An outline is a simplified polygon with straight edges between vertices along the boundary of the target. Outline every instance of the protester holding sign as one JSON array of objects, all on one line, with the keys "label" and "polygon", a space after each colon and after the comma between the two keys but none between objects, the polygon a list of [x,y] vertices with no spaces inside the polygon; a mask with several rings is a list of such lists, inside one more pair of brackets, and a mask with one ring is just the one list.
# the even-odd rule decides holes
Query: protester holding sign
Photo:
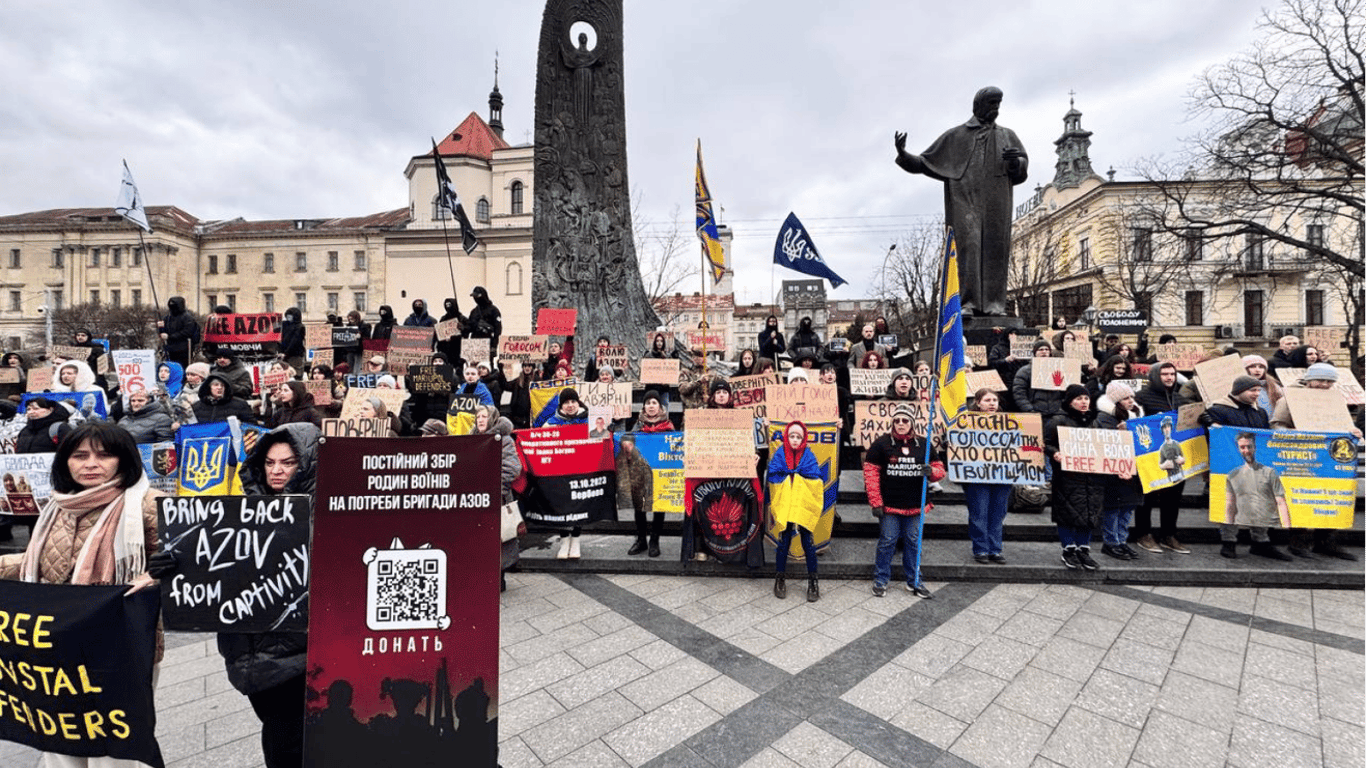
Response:
[{"label": "protester holding sign", "polygon": [[1279,404],[1282,400],[1281,384],[1267,375],[1268,367],[1265,358],[1259,355],[1251,354],[1243,356],[1242,360],[1246,375],[1256,379],[1261,383],[1262,391],[1258,399],[1258,405],[1270,418]]},{"label": "protester holding sign", "polygon": [[[1036,388],[1033,383],[1033,362],[1024,365],[1016,372],[1012,384],[1012,392],[1018,412],[1038,412],[1046,419],[1063,412],[1061,392],[1049,389]],[[1033,344],[1032,353],[1034,359],[1052,357],[1053,346],[1046,340],[1040,339]]]},{"label": "protester holding sign", "polygon": [[[1010,495],[1014,485],[999,483],[960,483],[968,511],[969,532],[974,560],[978,563],[1006,564],[1003,554],[1003,527],[1008,511]],[[990,389],[979,389],[974,396],[973,411],[987,414],[1000,412],[999,394]]]},{"label": "protester holding sign", "polygon": [[921,510],[925,481],[936,482],[946,475],[942,460],[925,464],[927,448],[924,438],[913,431],[914,410],[910,404],[900,404],[893,413],[891,431],[875,441],[868,451],[862,467],[868,500],[874,514],[880,521],[880,533],[875,557],[873,595],[884,597],[891,574],[891,560],[898,541],[902,544],[906,589],[921,598],[929,599],[933,595],[919,582],[916,565],[920,558],[920,514],[934,508],[929,503]]},{"label": "protester holding sign", "polygon": [[1064,390],[1061,401],[1062,412],[1049,420],[1045,427],[1045,451],[1053,465],[1051,493],[1052,520],[1057,526],[1062,548],[1062,562],[1069,569],[1097,570],[1099,566],[1090,554],[1091,533],[1101,524],[1105,495],[1106,475],[1067,471],[1062,470],[1063,455],[1059,448],[1059,428],[1098,429],[1088,394],[1083,386],[1073,383]]},{"label": "protester holding sign", "polygon": [[[1135,509],[1142,503],[1144,495],[1141,482],[1135,473],[1126,477],[1120,474],[1106,476],[1102,522],[1103,545],[1102,553],[1120,560],[1130,560],[1138,558],[1138,553],[1127,545],[1129,524]],[[1142,407],[1136,403],[1134,392],[1128,385],[1118,381],[1112,381],[1098,402],[1096,419],[1099,428],[1125,430],[1130,419],[1141,418],[1145,415]]]},{"label": "protester holding sign", "polygon": [[807,442],[807,428],[801,421],[795,421],[788,424],[784,432],[781,450],[775,452],[768,465],[767,476],[771,515],[775,526],[782,530],[775,552],[776,579],[773,590],[776,598],[786,599],[785,569],[792,536],[798,534],[805,556],[809,581],[807,593],[807,602],[816,602],[820,597],[817,570],[817,555],[812,533],[818,525],[824,506],[824,476]]},{"label": "protester holding sign", "polygon": [[[1189,554],[1190,550],[1179,542],[1175,536],[1182,495],[1186,483],[1182,482],[1145,494],[1143,503],[1134,516],[1131,537],[1140,548],[1155,554],[1162,553],[1164,549],[1179,554]],[[1171,361],[1152,364],[1149,370],[1147,387],[1135,394],[1135,402],[1147,413],[1153,414],[1177,410],[1191,402],[1180,393],[1177,368]],[[1159,511],[1159,523],[1155,536],[1151,523],[1151,513],[1155,506]]]},{"label": "protester holding sign", "polygon": [[[1207,427],[1217,425],[1266,430],[1270,428],[1269,419],[1257,404],[1262,392],[1261,381],[1250,376],[1239,376],[1234,381],[1228,398],[1213,405],[1200,415],[1200,422]],[[1289,561],[1293,558],[1270,543],[1267,521],[1272,517],[1264,514],[1267,504],[1260,504],[1261,514],[1253,516],[1244,513],[1243,524],[1247,525],[1252,542],[1251,553],[1279,561]],[[1220,524],[1221,555],[1231,559],[1237,557],[1236,542],[1239,524],[1231,522]],[[1250,455],[1241,438],[1237,448],[1253,470],[1260,466],[1255,463],[1255,440],[1251,441]],[[1249,492],[1260,491],[1266,484],[1248,486]],[[1250,471],[1249,476],[1256,475],[1255,471]],[[1273,516],[1275,504],[1271,504]],[[1250,507],[1244,506],[1245,513]],[[1283,495],[1280,503],[1284,503]]]}]

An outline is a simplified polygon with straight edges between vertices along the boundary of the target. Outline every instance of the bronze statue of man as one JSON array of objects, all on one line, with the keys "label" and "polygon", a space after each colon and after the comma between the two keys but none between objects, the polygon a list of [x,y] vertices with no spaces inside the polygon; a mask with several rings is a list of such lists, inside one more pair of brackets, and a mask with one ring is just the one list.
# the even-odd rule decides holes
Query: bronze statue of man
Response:
[{"label": "bronze statue of man", "polygon": [[1015,132],[995,124],[1003,94],[999,88],[989,87],[979,90],[973,100],[973,118],[941,135],[924,153],[917,155],[905,151],[906,133],[897,131],[894,138],[898,165],[909,173],[921,173],[944,182],[945,218],[954,231],[958,250],[962,308],[965,315],[1005,316],[1006,312],[1006,289],[1013,208],[1012,187],[1026,181],[1028,158]]}]

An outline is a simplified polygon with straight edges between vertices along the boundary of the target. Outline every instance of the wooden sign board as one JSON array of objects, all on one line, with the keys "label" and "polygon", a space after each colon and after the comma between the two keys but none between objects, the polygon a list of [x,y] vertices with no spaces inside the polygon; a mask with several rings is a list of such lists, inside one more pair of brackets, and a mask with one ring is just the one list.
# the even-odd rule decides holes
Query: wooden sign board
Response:
[{"label": "wooden sign board", "polygon": [[1062,455],[1061,469],[1065,471],[1092,474],[1118,475],[1125,472],[1131,475],[1135,472],[1135,454],[1132,434],[1128,430],[1058,427],[1059,451]]},{"label": "wooden sign board", "polygon": [[753,417],[748,411],[739,409],[688,409],[683,416],[687,427],[684,433],[684,478],[751,478],[757,476],[754,455],[754,428]]},{"label": "wooden sign board", "polygon": [[357,437],[388,437],[391,424],[388,418],[364,418],[356,417],[348,419],[332,418],[322,420],[322,436]]},{"label": "wooden sign board", "polygon": [[[481,362],[490,363],[490,339],[484,338],[464,338],[461,343],[461,355],[466,361],[466,365],[475,365]],[[457,361],[449,361],[453,364]]]},{"label": "wooden sign board", "polygon": [[1196,383],[1205,404],[1213,404],[1227,398],[1232,388],[1233,381],[1239,376],[1246,375],[1245,367],[1242,362],[1242,355],[1233,354],[1196,364],[1194,368]]},{"label": "wooden sign board", "polygon": [[647,358],[642,358],[640,362],[641,372],[641,383],[646,384],[661,384],[675,387],[679,382],[679,360],[672,358],[663,359]]},{"label": "wooden sign board", "polygon": [[892,381],[895,371],[890,369],[850,369],[850,392],[857,397],[881,397],[885,395],[888,386]]},{"label": "wooden sign board", "polygon": [[969,396],[982,389],[988,389],[998,392],[1008,391],[1009,387],[1003,382],[998,372],[992,368],[984,371],[966,373],[966,389]]},{"label": "wooden sign board", "polygon": [[499,346],[499,361],[538,362],[545,361],[548,357],[549,338],[545,335],[509,335],[500,337]]},{"label": "wooden sign board", "polygon": [[434,327],[435,337],[440,340],[448,340],[461,335],[460,324],[459,319],[452,319],[438,322]]},{"label": "wooden sign board", "polygon": [[50,366],[43,366],[41,367],[29,369],[27,375],[27,386],[26,388],[28,392],[43,392],[49,390],[52,386],[54,374],[54,369]]},{"label": "wooden sign board", "polygon": [[629,419],[631,413],[632,387],[629,382],[586,382],[579,385],[577,390],[582,404],[591,410],[595,408],[611,408],[611,420]]},{"label": "wooden sign board", "polygon": [[1156,357],[1159,362],[1172,362],[1178,370],[1187,372],[1195,370],[1196,365],[1203,361],[1208,354],[1208,350],[1204,346],[1197,344],[1168,343],[1156,345]]},{"label": "wooden sign board", "polygon": [[1341,393],[1334,389],[1323,390],[1300,387],[1286,387],[1282,394],[1287,400],[1296,431],[1341,433],[1349,431],[1355,426]]},{"label": "wooden sign board", "polygon": [[835,422],[840,420],[836,387],[832,385],[820,385],[796,383],[784,385],[771,385],[765,388],[765,400],[767,411],[767,418],[770,423],[789,423],[793,421],[802,421],[808,424],[823,422]]},{"label": "wooden sign board", "polygon": [[1031,386],[1037,390],[1063,391],[1068,385],[1081,383],[1081,365],[1078,361],[1065,358],[1036,358],[1031,361]]},{"label": "wooden sign board", "polygon": [[878,400],[874,401],[858,401],[854,402],[855,418],[853,434],[854,442],[861,447],[867,448],[880,437],[890,432],[892,426],[891,421],[893,413],[898,406],[908,404],[914,409],[913,420],[913,430],[916,434],[925,435],[928,418],[927,404],[919,401],[899,401]]},{"label": "wooden sign board", "polygon": [[562,308],[541,308],[538,312],[535,333],[539,335],[558,335],[567,336],[574,335],[577,318],[577,310]]},{"label": "wooden sign board", "polygon": [[317,406],[333,405],[332,390],[333,381],[326,379],[305,379],[303,382],[306,391],[313,396],[313,404]]},{"label": "wooden sign board", "polygon": [[735,377],[729,380],[732,392],[732,399],[735,408],[749,410],[754,418],[767,418],[766,393],[766,387],[778,385],[777,375],[770,373]]}]

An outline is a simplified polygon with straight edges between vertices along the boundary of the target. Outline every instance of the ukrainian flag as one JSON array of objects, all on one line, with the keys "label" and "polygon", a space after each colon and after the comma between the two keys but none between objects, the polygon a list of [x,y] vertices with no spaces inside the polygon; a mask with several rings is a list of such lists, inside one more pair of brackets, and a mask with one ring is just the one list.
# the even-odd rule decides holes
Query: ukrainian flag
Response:
[{"label": "ukrainian flag", "polygon": [[939,334],[937,341],[939,402],[947,423],[952,424],[958,416],[966,410],[967,391],[965,351],[958,272],[956,243],[953,229],[948,227],[940,301]]},{"label": "ukrainian flag", "polygon": [[696,228],[702,247],[703,254],[710,266],[715,284],[719,283],[725,274],[724,261],[724,253],[713,213],[711,197],[704,173],[700,142],[700,138],[697,143],[697,155],[695,189],[696,207]]}]

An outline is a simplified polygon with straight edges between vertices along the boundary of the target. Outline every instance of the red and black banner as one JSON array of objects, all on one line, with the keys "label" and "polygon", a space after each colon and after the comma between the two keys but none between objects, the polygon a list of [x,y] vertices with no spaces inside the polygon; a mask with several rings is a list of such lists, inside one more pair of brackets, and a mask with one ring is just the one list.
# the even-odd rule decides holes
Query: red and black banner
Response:
[{"label": "red and black banner", "polygon": [[763,523],[763,507],[759,481],[754,478],[723,478],[719,479],[687,479],[686,513],[693,526],[695,551],[702,551],[723,562],[732,563],[746,563],[749,556],[749,549],[758,539]]},{"label": "red and black banner", "polygon": [[280,342],[281,338],[282,315],[278,313],[260,313],[256,314],[212,314],[208,316],[203,333],[203,342],[219,344]]},{"label": "red and black banner", "polygon": [[447,765],[496,766],[500,543],[500,448],[492,435],[422,438],[322,438],[314,515],[305,764],[314,768]]},{"label": "red and black banner", "polygon": [[152,678],[159,594],[148,588],[125,598],[126,586],[76,586],[0,581],[0,739],[24,744],[42,751],[82,757],[108,757],[138,761],[159,768],[164,764],[155,736]]},{"label": "red and black banner", "polygon": [[580,424],[517,431],[513,433],[525,472],[525,488],[521,490],[523,501],[523,514],[526,520],[553,525],[577,525],[616,518],[617,483],[613,441],[589,437],[587,424]]}]

